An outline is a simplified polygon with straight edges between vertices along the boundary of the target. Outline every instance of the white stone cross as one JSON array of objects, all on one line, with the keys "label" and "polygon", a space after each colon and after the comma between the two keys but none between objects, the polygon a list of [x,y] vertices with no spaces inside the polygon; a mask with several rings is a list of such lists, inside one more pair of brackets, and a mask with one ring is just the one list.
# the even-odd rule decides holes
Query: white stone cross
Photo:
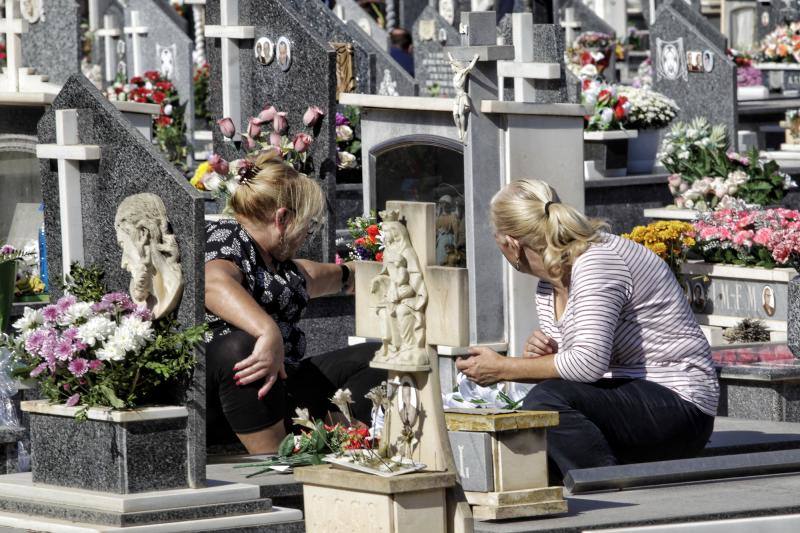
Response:
[{"label": "white stone cross", "polygon": [[561,26],[566,29],[566,48],[570,48],[573,44],[576,38],[577,30],[581,29],[581,22],[575,18],[575,9],[570,7],[564,9],[564,19],[561,23]]},{"label": "white stone cross", "polygon": [[6,66],[0,75],[0,92],[18,93],[23,92],[38,92],[54,94],[60,91],[60,86],[47,82],[47,77],[34,75],[32,69],[22,68],[22,47],[21,34],[28,32],[28,23],[21,18],[17,18],[18,0],[5,0],[5,16],[0,21],[0,33],[5,33],[7,60]]},{"label": "white stone cross", "polygon": [[90,31],[94,31],[98,29],[100,25],[100,11],[99,0],[88,0],[88,9],[89,27]]},{"label": "white stone cross", "polygon": [[140,25],[140,14],[138,10],[134,10],[130,12],[130,26],[124,27],[124,33],[131,36],[131,42],[133,61],[133,71],[130,76],[139,76],[143,73],[142,64],[141,51],[142,45],[141,41],[142,35],[148,34],[149,28]]},{"label": "white stone cross", "polygon": [[58,159],[58,180],[60,220],[62,244],[62,271],[65,276],[70,272],[70,266],[74,261],[83,262],[84,257],[83,236],[83,224],[81,206],[80,177],[79,161],[100,160],[101,150],[98,145],[81,145],[79,138],[77,109],[56,110],[55,115],[57,144],[39,144],[36,148],[36,156],[41,159]]},{"label": "white stone cross", "polygon": [[[561,66],[557,63],[542,63],[533,61],[534,42],[534,29],[532,13],[513,13],[512,18],[512,27],[515,56],[513,61],[497,61],[497,69],[499,81],[498,86],[503,87],[503,78],[514,78],[515,102],[533,102],[535,88],[532,80],[536,79],[545,80],[558,80],[561,76]],[[499,98],[503,100],[503,91],[500,91]]]},{"label": "white stone cross", "polygon": [[104,38],[105,58],[105,78],[107,82],[114,82],[117,70],[116,57],[116,47],[117,40],[122,34],[121,29],[116,25],[115,16],[108,14],[104,16],[104,27],[96,31],[96,36]]},{"label": "white stone cross", "polygon": [[206,25],[206,37],[221,38],[222,86],[223,116],[231,118],[238,127],[242,124],[240,93],[240,86],[239,41],[253,39],[255,34],[255,26],[240,26],[238,0],[220,0],[220,25]]}]

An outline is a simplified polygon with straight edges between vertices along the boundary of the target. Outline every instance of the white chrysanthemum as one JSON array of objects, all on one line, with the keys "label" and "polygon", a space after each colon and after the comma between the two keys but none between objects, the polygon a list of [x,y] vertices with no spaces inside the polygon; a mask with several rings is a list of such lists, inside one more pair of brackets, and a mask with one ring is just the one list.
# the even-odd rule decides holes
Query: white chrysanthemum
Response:
[{"label": "white chrysanthemum", "polygon": [[81,320],[88,319],[93,314],[91,308],[92,303],[82,302],[77,302],[70,306],[67,310],[63,312],[59,320],[60,325],[71,325]]},{"label": "white chrysanthemum", "polygon": [[109,341],[101,348],[96,351],[97,359],[105,361],[111,360],[114,361],[119,361],[124,360],[126,353],[124,347],[112,341]]},{"label": "white chrysanthemum", "polygon": [[97,316],[89,319],[86,323],[79,326],[77,337],[83,342],[90,346],[94,346],[97,342],[102,342],[115,332],[117,326],[115,322],[103,316]]},{"label": "white chrysanthemum", "polygon": [[123,319],[120,330],[124,330],[124,334],[131,337],[135,346],[134,349],[138,350],[144,347],[146,344],[154,339],[154,331],[151,322],[141,320],[140,318],[133,316],[129,316]]},{"label": "white chrysanthemum", "polygon": [[43,324],[44,320],[43,316],[40,310],[37,310],[29,307],[25,307],[23,316],[12,324],[14,328],[22,333],[35,329],[39,325]]}]

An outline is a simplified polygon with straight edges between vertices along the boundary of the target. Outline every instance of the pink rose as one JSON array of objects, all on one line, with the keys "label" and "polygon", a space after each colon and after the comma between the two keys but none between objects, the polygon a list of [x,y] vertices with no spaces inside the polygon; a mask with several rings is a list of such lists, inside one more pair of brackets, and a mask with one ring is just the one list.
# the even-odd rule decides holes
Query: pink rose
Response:
[{"label": "pink rose", "polygon": [[300,153],[306,152],[314,140],[308,135],[304,133],[300,133],[295,136],[293,143],[294,150]]},{"label": "pink rose", "polygon": [[286,112],[277,112],[273,120],[273,128],[276,133],[284,133],[288,127],[287,114]]},{"label": "pink rose", "polygon": [[218,154],[213,154],[208,158],[208,162],[214,172],[223,176],[228,174],[229,170],[229,163],[225,160]]},{"label": "pink rose", "polygon": [[261,133],[261,126],[262,122],[257,118],[250,118],[248,122],[248,134],[251,138],[256,139]]},{"label": "pink rose", "polygon": [[268,106],[270,107],[265,107],[259,114],[257,118],[263,122],[268,122],[272,121],[277,113],[277,109],[273,106]]},{"label": "pink rose", "polygon": [[305,113],[303,117],[303,123],[307,126],[313,128],[319,121],[324,115],[324,113],[319,107],[315,106],[309,106]]},{"label": "pink rose", "polygon": [[226,117],[216,122],[217,123],[223,136],[230,139],[234,137],[236,130],[235,124],[231,118]]}]

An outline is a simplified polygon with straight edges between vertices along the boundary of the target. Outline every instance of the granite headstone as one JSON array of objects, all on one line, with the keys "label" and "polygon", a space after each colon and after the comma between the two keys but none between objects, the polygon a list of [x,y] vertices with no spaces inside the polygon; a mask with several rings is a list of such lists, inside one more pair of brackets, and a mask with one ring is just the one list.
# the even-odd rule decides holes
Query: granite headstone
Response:
[{"label": "granite headstone", "polygon": [[453,85],[453,73],[445,50],[445,46],[458,46],[460,42],[460,34],[455,28],[439,15],[440,14],[429,5],[423,11],[413,27],[415,75],[420,85],[420,96],[453,96],[455,92]]},{"label": "granite headstone", "polygon": [[[181,268],[185,285],[177,316],[181,324],[190,325],[202,323],[204,319],[204,252],[205,242],[203,197],[120,113],[84,76],[77,74],[70,77],[57,97],[38,125],[39,143],[56,144],[55,110],[77,109],[79,141],[83,144],[101,146],[101,160],[80,163],[80,188],[84,262],[101,268],[105,273],[105,280],[110,290],[128,291],[131,276],[120,266],[122,254],[117,242],[114,220],[117,208],[124,199],[133,194],[148,192],[161,196],[179,246]],[[45,211],[44,215],[51,297],[58,298],[61,292],[56,281],[63,278],[58,169],[55,160],[42,159],[40,164]],[[192,486],[203,486],[205,482],[205,383],[204,362],[201,357],[194,376],[194,385],[188,396],[190,442],[188,470]]]},{"label": "granite headstone", "polygon": [[50,83],[63,84],[72,74],[80,72],[81,54],[80,19],[80,9],[76,0],[51,0],[45,3],[38,2],[38,17],[28,20],[28,32],[21,34],[23,66],[35,69],[37,74],[47,76]]},{"label": "granite headstone", "polygon": [[333,9],[335,14],[345,23],[352,22],[356,24],[368,35],[369,35],[382,50],[388,51],[389,47],[389,34],[359,3],[354,0],[337,0]]},{"label": "granite headstone", "polygon": [[135,72],[133,64],[133,43],[130,35],[126,36],[128,54],[126,54],[129,77],[142,75],[144,71],[156,70],[173,83],[178,93],[181,105],[185,105],[184,114],[187,131],[187,138],[191,140],[194,124],[194,103],[193,60],[194,42],[175,21],[177,15],[171,7],[155,0],[127,0],[127,7],[125,11],[126,25],[131,25],[131,13],[138,10],[140,24],[147,28],[147,33],[142,36],[140,53],[142,72]]},{"label": "granite headstone", "polygon": [[399,27],[406,29],[410,31],[421,14],[423,10],[427,7],[431,0],[400,0],[398,8],[399,15],[398,18]]},{"label": "granite headstone", "polygon": [[[580,0],[565,0],[559,4],[558,20],[562,22],[565,18],[565,10],[573,7],[575,19],[580,23],[580,27],[575,34],[578,34],[591,31],[605,33],[609,35],[616,35],[613,27],[600,17],[590,8]],[[573,43],[565,43],[569,47]]]},{"label": "granite headstone", "polygon": [[779,25],[800,19],[800,6],[797,2],[780,0],[766,0],[756,2],[756,39],[760,41],[762,39]]},{"label": "granite headstone", "polygon": [[698,116],[704,116],[712,124],[723,124],[727,127],[732,148],[737,149],[737,93],[736,66],[726,55],[726,38],[697,11],[681,0],[669,0],[658,9],[655,22],[650,28],[651,50],[654,72],[654,89],[675,100],[680,108],[678,120],[689,121]]},{"label": "granite headstone", "polygon": [[[309,156],[313,162],[314,172],[326,193],[329,209],[334,205],[336,182],[335,112],[336,108],[336,53],[309,23],[285,2],[263,2],[259,0],[242,0],[239,4],[239,24],[253,26],[256,40],[265,36],[276,43],[280,37],[286,37],[291,44],[291,62],[289,70],[283,71],[276,60],[265,66],[255,59],[252,41],[242,41],[239,57],[242,122],[236,125],[239,130],[247,124],[247,117],[255,116],[267,105],[274,105],[278,110],[288,112],[289,132],[306,131],[301,118],[309,105],[319,106],[326,114],[315,130],[316,135]],[[332,212],[327,216],[320,229],[301,251],[301,255],[318,260],[332,260],[335,250],[334,242],[335,218]],[[211,69],[209,101],[213,116],[222,117],[222,82],[219,39],[207,39],[207,51]],[[240,157],[232,149],[230,143],[224,143],[216,124],[214,130],[214,150],[228,159]],[[207,3],[207,23],[211,25],[220,23],[220,6],[218,0]]]}]

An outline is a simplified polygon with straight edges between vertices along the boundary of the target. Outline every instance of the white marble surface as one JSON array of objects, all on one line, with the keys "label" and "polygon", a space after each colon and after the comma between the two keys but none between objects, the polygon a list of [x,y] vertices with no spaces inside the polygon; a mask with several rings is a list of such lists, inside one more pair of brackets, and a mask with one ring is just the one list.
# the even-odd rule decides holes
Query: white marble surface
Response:
[{"label": "white marble surface", "polygon": [[584,116],[586,113],[585,107],[580,104],[548,103],[533,103],[491,100],[485,100],[481,102],[481,111],[486,114],[530,115],[567,116]]},{"label": "white marble surface", "polygon": [[638,130],[616,130],[612,131],[584,131],[584,141],[596,141],[617,140],[637,138],[638,136]]},{"label": "white marble surface", "polygon": [[361,94],[355,93],[344,93],[340,95],[339,103],[343,105],[348,105],[367,108],[380,108],[390,110],[411,110],[434,111],[446,112],[451,113],[453,109],[454,99],[448,98],[417,97],[390,96]]},{"label": "white marble surface", "polygon": [[699,212],[691,209],[669,208],[665,207],[666,208],[648,208],[643,211],[645,217],[661,220],[674,220],[693,221],[697,219],[699,215]]},{"label": "white marble surface", "polygon": [[[180,406],[165,406],[161,407],[151,407],[138,409],[122,410],[95,407],[87,410],[87,419],[120,423],[138,422],[188,417],[188,411],[186,407]],[[21,402],[21,409],[26,412],[46,415],[72,417],[82,408],[78,406],[70,407],[63,404],[57,404],[51,403],[47,400],[34,400]]]},{"label": "white marble surface", "polygon": [[688,261],[682,266],[681,272],[685,274],[696,275],[705,275],[717,278],[739,279],[770,282],[788,283],[791,279],[797,275],[796,271],[792,268],[778,268],[770,269],[758,267],[751,267],[736,265],[705,263],[701,261],[694,260]]}]

